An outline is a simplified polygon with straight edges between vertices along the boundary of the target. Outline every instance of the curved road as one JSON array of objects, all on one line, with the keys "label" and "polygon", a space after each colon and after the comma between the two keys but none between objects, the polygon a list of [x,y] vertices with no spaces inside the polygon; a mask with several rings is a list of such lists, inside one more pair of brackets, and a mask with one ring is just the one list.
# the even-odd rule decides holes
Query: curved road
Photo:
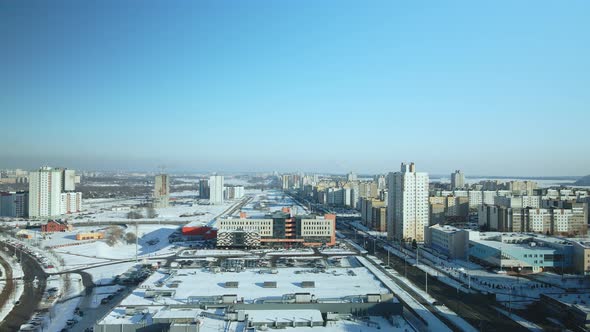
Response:
[{"label": "curved road", "polygon": [[[33,313],[37,310],[42,298],[46,285],[46,280],[47,276],[37,261],[26,253],[22,253],[21,263],[24,274],[24,281],[25,285],[23,293],[20,299],[20,304],[14,307],[13,309],[0,324],[0,331],[18,331],[21,325],[26,323],[31,317]],[[1,241],[0,246],[0,250],[4,250],[8,247],[8,251],[14,252],[14,247]],[[38,281],[38,287],[33,287],[33,281],[37,277]]]}]

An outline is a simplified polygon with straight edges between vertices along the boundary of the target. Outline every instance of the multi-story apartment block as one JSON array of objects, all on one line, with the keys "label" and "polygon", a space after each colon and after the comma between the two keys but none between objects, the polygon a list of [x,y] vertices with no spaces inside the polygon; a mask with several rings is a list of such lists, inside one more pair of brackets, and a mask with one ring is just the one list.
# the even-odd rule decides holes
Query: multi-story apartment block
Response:
[{"label": "multi-story apartment block", "polygon": [[211,204],[223,204],[224,200],[223,192],[224,188],[224,177],[219,175],[212,175],[209,180],[210,194],[210,196],[209,200]]},{"label": "multi-story apartment block", "polygon": [[424,227],[428,226],[429,210],[429,178],[427,173],[420,172],[416,172],[414,163],[408,164],[402,163],[400,172],[389,173],[388,178],[388,193],[389,197],[388,208],[388,238],[404,241],[408,241],[415,240],[419,242],[424,242]]}]

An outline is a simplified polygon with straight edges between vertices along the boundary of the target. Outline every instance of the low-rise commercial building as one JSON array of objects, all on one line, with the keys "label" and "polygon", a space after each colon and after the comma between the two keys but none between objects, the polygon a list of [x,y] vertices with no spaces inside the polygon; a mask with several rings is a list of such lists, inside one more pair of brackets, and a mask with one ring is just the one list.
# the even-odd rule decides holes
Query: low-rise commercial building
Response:
[{"label": "low-rise commercial building", "polygon": [[62,232],[69,231],[73,230],[73,226],[69,224],[65,221],[54,220],[50,220],[45,224],[41,226],[41,231],[45,233],[58,232]]},{"label": "low-rise commercial building", "polygon": [[218,229],[217,234],[217,246],[222,247],[257,247],[263,245],[288,245],[319,246],[323,245],[332,246],[335,244],[335,215],[331,214],[327,214],[323,217],[315,216],[292,216],[288,213],[282,212],[278,212],[260,219],[256,218],[247,218],[243,215],[242,218],[232,218],[218,219],[217,222]]},{"label": "low-rise commercial building", "polygon": [[452,226],[433,225],[425,228],[425,245],[438,252],[450,258],[457,259],[464,259],[467,257],[469,236],[470,232],[469,230],[460,229]]},{"label": "low-rise commercial building", "polygon": [[481,233],[472,232],[469,236],[469,246],[468,251],[469,259],[485,266],[490,266],[502,269],[511,269],[519,271],[538,272],[548,269],[554,270],[559,272],[570,271],[574,270],[574,245],[569,241],[564,239],[531,234],[513,233],[499,233],[495,232]]}]

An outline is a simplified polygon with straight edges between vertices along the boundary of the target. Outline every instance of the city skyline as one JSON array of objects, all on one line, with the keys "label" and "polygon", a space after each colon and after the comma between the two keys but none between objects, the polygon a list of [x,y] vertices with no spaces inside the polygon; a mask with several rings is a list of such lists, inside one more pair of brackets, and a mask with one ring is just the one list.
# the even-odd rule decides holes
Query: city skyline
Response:
[{"label": "city skyline", "polygon": [[401,161],[415,161],[420,171],[446,175],[459,168],[469,175],[530,176],[584,176],[590,172],[585,124],[590,120],[586,87],[590,85],[590,46],[585,41],[590,24],[585,17],[590,5],[582,1],[568,2],[568,6],[547,1],[498,2],[491,4],[456,1],[425,8],[419,4],[377,2],[372,6],[351,2],[331,1],[307,5],[266,2],[231,3],[224,1],[184,3],[173,9],[164,2],[150,2],[151,7],[110,1],[93,4],[60,1],[49,3],[20,2],[0,5],[0,36],[8,47],[0,56],[0,107],[5,125],[0,134],[0,168],[23,167],[31,170],[43,165],[68,165],[76,169],[121,170],[155,170],[164,163],[169,169],[230,172],[249,171],[312,171],[338,173],[385,173],[396,169]]}]

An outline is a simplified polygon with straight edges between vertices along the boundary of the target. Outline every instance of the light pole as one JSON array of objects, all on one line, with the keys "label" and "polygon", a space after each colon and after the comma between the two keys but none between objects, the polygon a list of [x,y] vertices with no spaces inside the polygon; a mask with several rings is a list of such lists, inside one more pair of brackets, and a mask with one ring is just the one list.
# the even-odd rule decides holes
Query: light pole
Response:
[{"label": "light pole", "polygon": [[426,269],[425,272],[425,291],[428,295],[428,273]]}]

